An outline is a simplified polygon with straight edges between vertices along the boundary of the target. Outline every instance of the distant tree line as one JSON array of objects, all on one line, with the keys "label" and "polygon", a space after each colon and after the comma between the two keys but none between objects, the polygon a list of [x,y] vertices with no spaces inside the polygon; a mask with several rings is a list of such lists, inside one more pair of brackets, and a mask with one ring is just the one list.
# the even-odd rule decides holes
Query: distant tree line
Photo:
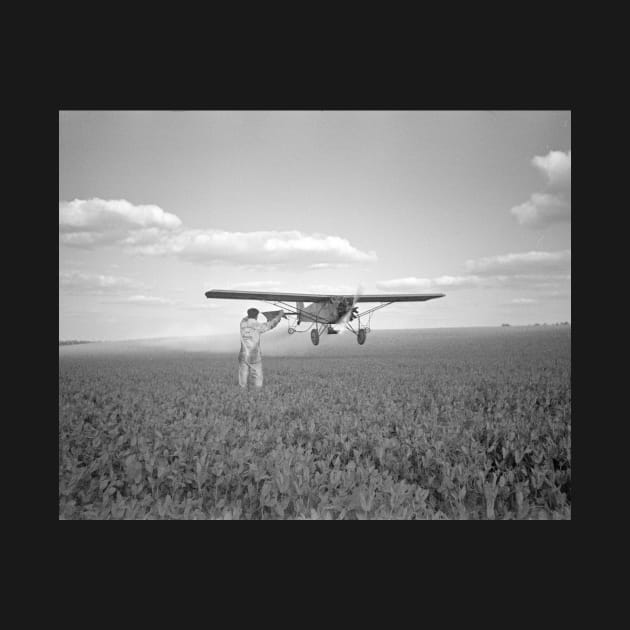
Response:
[{"label": "distant tree line", "polygon": [[59,340],[59,346],[72,345],[89,343],[93,343],[92,341],[84,340]]},{"label": "distant tree line", "polygon": [[[556,322],[552,324],[544,323],[543,323],[526,324],[520,325],[525,327],[554,326],[571,326],[571,323],[567,321],[563,322]],[[508,323],[502,323],[501,326],[504,327],[509,327],[512,325]]]}]

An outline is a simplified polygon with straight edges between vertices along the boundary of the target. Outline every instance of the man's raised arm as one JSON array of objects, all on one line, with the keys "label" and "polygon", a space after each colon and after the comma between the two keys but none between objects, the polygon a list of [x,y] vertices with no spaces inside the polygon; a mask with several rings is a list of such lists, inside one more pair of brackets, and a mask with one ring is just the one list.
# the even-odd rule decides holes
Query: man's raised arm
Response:
[{"label": "man's raised arm", "polygon": [[279,323],[285,313],[282,309],[278,314],[278,315],[267,322],[259,325],[259,332],[262,333],[266,332],[274,328]]}]

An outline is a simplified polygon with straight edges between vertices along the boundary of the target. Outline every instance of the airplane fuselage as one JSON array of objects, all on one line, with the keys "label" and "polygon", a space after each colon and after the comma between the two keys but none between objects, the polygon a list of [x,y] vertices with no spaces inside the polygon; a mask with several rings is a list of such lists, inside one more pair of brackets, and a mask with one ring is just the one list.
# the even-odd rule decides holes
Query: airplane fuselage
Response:
[{"label": "airplane fuselage", "polygon": [[314,322],[330,324],[335,324],[340,322],[352,309],[352,298],[338,297],[334,297],[325,302],[314,302],[304,307],[303,303],[297,302],[298,318],[298,323],[303,322]]}]

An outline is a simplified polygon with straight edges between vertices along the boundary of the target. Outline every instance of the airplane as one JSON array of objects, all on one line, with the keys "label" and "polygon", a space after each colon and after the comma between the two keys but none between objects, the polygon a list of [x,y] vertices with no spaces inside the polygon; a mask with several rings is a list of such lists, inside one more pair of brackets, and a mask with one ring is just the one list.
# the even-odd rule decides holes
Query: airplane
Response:
[{"label": "airplane", "polygon": [[[333,325],[342,325],[356,335],[358,344],[363,345],[370,330],[371,316],[377,310],[396,302],[424,301],[444,297],[443,293],[425,294],[378,294],[360,295],[358,291],[354,296],[273,292],[259,292],[220,290],[209,290],[204,295],[210,299],[257,300],[271,303],[285,311],[284,316],[288,323],[288,333],[305,332],[309,330],[312,343],[316,346],[325,330],[328,334],[339,334]],[[358,307],[354,304],[360,303],[380,303],[360,314]],[[263,312],[268,321],[276,316],[280,311]],[[305,330],[298,330],[298,326],[303,323],[311,323]],[[369,316],[367,324],[361,324],[361,317]],[[357,319],[357,330],[350,324]],[[304,303],[310,303],[305,308]],[[295,307],[288,303],[295,303]]]}]

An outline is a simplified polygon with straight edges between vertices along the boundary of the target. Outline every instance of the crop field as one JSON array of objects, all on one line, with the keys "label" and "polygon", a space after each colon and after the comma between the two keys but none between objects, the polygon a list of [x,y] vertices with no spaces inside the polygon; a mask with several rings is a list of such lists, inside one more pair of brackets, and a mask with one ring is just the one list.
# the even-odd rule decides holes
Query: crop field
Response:
[{"label": "crop field", "polygon": [[241,391],[237,378],[238,340],[231,351],[207,338],[195,344],[84,344],[59,347],[59,519],[264,519],[327,520],[348,519],[571,519],[571,326],[373,331],[361,347],[351,334],[325,337],[316,349],[304,335],[287,336],[285,331],[268,333],[262,340],[265,382],[262,391]]}]

